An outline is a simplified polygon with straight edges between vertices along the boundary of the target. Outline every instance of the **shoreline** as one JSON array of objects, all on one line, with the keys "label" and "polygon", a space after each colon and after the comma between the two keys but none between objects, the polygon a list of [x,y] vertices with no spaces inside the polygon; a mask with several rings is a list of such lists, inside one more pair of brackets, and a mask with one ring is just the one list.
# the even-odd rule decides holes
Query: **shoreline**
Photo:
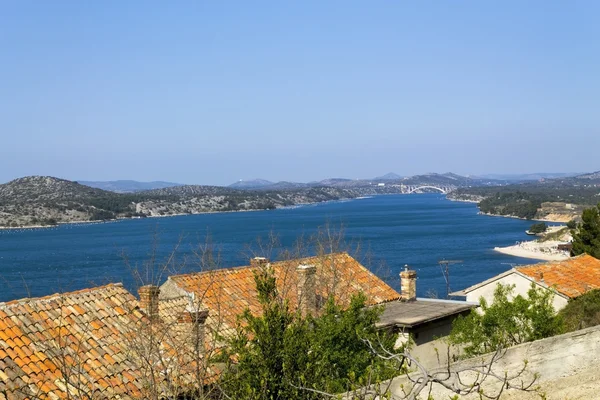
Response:
[{"label": "shoreline", "polygon": [[516,257],[531,259],[541,260],[546,261],[563,261],[568,259],[571,257],[569,255],[562,253],[545,253],[541,251],[537,251],[530,249],[524,248],[519,245],[512,245],[514,246],[500,247],[495,247],[493,250],[499,253]]},{"label": "shoreline", "polygon": [[[530,221],[549,222],[556,223],[565,224],[571,220],[576,217],[569,218],[565,215],[564,218],[558,219],[545,218],[537,219],[539,218],[529,219],[520,217],[512,215],[506,215],[487,213],[483,212],[479,210],[478,214],[487,216],[496,217],[500,217],[518,219],[526,221]],[[477,204],[480,202],[475,200],[457,199],[449,198],[446,196],[447,199],[451,201],[461,202],[468,203],[473,203]]]},{"label": "shoreline", "polygon": [[528,241],[521,241],[512,246],[500,247],[495,247],[494,251],[504,254],[518,257],[535,259],[549,261],[562,261],[571,257],[568,252],[558,250],[558,245],[567,243],[572,239],[568,233],[556,238],[561,240],[543,240],[549,235],[553,235],[560,231],[564,230],[564,225],[556,225],[548,228],[548,230],[537,239]]},{"label": "shoreline", "polygon": [[253,212],[266,211],[272,211],[297,208],[306,206],[330,203],[339,202],[344,202],[369,198],[374,196],[361,196],[363,197],[349,198],[343,198],[335,200],[328,200],[319,202],[305,203],[300,203],[289,206],[277,207],[273,209],[253,209],[239,210],[217,211],[208,211],[193,213],[178,213],[163,215],[151,215],[143,217],[126,217],[107,220],[81,221],[63,221],[59,222],[55,225],[30,225],[11,227],[0,226],[0,231],[4,231],[28,229],[46,229],[57,228],[63,225],[84,225],[110,223],[114,223],[129,220],[136,220],[150,218],[162,218],[197,215],[223,213]]}]

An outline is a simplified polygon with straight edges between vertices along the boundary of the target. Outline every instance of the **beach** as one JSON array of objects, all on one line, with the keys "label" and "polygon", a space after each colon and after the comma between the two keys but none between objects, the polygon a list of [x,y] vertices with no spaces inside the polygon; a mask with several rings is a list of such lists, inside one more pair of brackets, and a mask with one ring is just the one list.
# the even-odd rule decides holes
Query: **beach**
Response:
[{"label": "beach", "polygon": [[[560,240],[543,240],[543,238],[535,240],[518,242],[514,245],[505,247],[495,247],[494,250],[500,253],[524,258],[528,258],[549,261],[559,261],[567,259],[571,256],[567,251],[559,251],[557,248],[559,244],[565,244],[571,240],[570,234],[566,233],[565,235],[561,235]],[[550,226],[544,235],[545,236],[556,233],[562,229],[564,229],[564,226]]]}]

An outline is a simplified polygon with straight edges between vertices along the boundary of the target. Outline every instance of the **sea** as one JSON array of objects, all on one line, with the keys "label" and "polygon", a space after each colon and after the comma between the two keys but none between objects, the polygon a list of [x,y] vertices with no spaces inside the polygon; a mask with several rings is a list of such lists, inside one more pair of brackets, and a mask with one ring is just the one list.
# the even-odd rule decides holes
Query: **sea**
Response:
[{"label": "sea", "polygon": [[[438,194],[410,194],[377,196],[346,201],[329,202],[268,211],[216,213],[155,218],[133,219],[104,223],[66,224],[51,228],[0,230],[0,301],[4,302],[25,297],[36,297],[117,282],[134,291],[139,284],[147,282],[163,283],[169,274],[198,271],[209,254],[212,266],[223,267],[247,265],[252,255],[265,255],[273,259],[299,242],[310,243],[309,239],[321,231],[337,239],[343,231],[344,242],[336,244],[335,249],[347,249],[375,273],[396,289],[400,289],[399,273],[407,266],[417,271],[417,296],[445,298],[448,288],[453,291],[467,287],[510,269],[513,265],[530,264],[538,261],[505,255],[493,251],[494,247],[511,245],[528,238],[524,232],[532,223],[517,219],[480,215],[475,204],[451,201]],[[439,263],[448,259],[448,285]],[[314,251],[308,244],[307,251]]]}]

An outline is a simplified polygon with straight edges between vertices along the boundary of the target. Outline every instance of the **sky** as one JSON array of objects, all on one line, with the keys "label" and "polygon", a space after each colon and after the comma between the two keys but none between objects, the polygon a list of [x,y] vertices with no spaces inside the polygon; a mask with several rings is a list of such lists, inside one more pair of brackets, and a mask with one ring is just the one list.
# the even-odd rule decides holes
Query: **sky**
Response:
[{"label": "sky", "polygon": [[513,1],[491,2],[461,1],[331,1],[275,2],[191,1],[187,2],[117,1],[87,2],[61,0],[48,2],[0,1],[0,183],[25,175],[47,175],[76,180],[161,180],[185,183],[225,185],[243,179],[310,181],[333,177],[368,178],[393,172],[403,175],[450,171],[461,174],[600,171],[600,1]]}]

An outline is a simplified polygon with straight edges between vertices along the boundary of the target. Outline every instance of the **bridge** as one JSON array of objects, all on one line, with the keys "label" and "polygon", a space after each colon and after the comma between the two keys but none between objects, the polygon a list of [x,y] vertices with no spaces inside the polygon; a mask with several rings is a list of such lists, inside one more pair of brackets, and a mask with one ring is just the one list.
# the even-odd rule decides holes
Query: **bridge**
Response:
[{"label": "bridge", "polygon": [[418,193],[423,193],[423,190],[434,190],[439,192],[443,194],[447,194],[452,191],[456,189],[456,186],[428,185],[393,185],[395,186],[399,186],[401,190],[401,193],[405,194]]}]

